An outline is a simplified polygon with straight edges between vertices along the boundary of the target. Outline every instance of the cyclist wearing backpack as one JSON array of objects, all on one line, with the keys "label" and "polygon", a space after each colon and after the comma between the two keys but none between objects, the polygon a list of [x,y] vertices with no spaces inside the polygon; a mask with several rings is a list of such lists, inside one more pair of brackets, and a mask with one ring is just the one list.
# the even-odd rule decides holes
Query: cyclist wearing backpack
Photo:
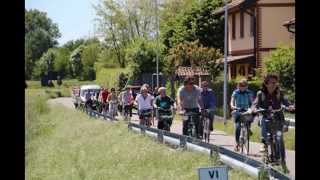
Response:
[{"label": "cyclist wearing backpack", "polygon": [[[280,109],[282,104],[290,108],[287,109],[290,111],[294,110],[294,106],[290,105],[289,104],[288,100],[284,97],[284,93],[281,91],[278,83],[279,79],[279,77],[275,74],[270,73],[270,74],[265,75],[261,90],[257,92],[257,96],[253,104],[253,113],[256,109],[260,108],[273,110],[271,109]],[[267,137],[267,132],[268,134],[266,119],[267,121],[267,114],[263,114],[263,116],[261,122],[261,141],[264,145],[262,147],[260,151],[263,152],[266,150],[265,148]],[[282,130],[282,129],[285,122],[284,115],[282,111],[279,112],[276,112],[274,117],[279,121],[280,121],[282,125],[281,124],[282,127],[277,127]]]},{"label": "cyclist wearing backpack", "polygon": [[[241,113],[240,110],[243,111],[247,111],[252,105],[253,99],[253,95],[251,91],[248,88],[247,80],[245,79],[243,79],[238,82],[237,89],[233,91],[230,104],[231,110],[233,110],[231,114],[232,114],[234,120],[235,126],[235,151],[239,151],[239,143],[241,126],[240,123],[240,117]],[[252,133],[250,129],[249,130],[249,135],[252,135]]]},{"label": "cyclist wearing backpack", "polygon": [[209,113],[209,123],[210,131],[213,131],[213,127],[214,113],[216,106],[216,100],[215,95],[212,89],[208,88],[208,83],[207,81],[203,81],[202,83],[202,87],[201,96],[204,108],[205,109],[210,110]]}]

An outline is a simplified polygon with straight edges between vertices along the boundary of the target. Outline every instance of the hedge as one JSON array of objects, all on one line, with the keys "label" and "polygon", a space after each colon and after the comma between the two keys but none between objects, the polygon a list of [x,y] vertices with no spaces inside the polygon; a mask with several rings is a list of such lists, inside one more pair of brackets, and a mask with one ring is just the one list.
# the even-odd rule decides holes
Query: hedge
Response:
[{"label": "hedge", "polygon": [[[216,81],[218,82],[211,83],[210,86],[214,92],[216,97],[216,105],[218,109],[223,109],[223,97],[224,81]],[[235,80],[230,80],[229,82],[228,80],[227,91],[227,112],[231,112],[229,110],[230,107],[229,106],[231,98],[232,92],[237,88],[237,84]],[[258,81],[248,81],[248,89],[249,89],[254,93],[254,97],[259,89],[261,88],[262,81],[256,80]],[[219,111],[217,111],[217,115],[223,116],[223,110]],[[228,113],[227,115],[228,119],[230,117],[230,113]]]}]

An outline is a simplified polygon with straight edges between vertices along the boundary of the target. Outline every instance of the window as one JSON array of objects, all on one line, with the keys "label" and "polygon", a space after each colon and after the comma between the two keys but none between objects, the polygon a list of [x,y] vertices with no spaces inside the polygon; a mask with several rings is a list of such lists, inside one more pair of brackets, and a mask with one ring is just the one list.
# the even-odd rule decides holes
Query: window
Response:
[{"label": "window", "polygon": [[232,39],[236,39],[236,23],[235,14],[232,14]]},{"label": "window", "polygon": [[250,36],[253,36],[254,34],[254,27],[255,29],[254,24],[254,16],[250,16]]},{"label": "window", "polygon": [[231,64],[231,78],[236,78],[236,65],[235,64]]},{"label": "window", "polygon": [[244,65],[240,65],[239,72],[237,73],[241,76],[245,76],[245,66]]},{"label": "window", "polygon": [[242,11],[240,14],[240,38],[243,38],[244,36],[244,14]]}]

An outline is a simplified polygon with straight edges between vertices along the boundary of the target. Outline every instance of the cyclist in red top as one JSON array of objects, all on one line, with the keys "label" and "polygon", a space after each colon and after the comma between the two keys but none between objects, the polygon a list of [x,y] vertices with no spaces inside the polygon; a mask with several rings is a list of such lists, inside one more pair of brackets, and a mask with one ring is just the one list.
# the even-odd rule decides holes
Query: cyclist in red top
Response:
[{"label": "cyclist in red top", "polygon": [[100,98],[99,96],[100,101],[102,104],[102,112],[105,113],[107,111],[108,107],[107,98],[109,94],[108,90],[106,89],[108,88],[102,88],[102,90],[100,94]]},{"label": "cyclist in red top", "polygon": [[108,95],[109,95],[108,90],[105,88],[104,87],[101,93],[101,99],[103,103],[106,103]]}]

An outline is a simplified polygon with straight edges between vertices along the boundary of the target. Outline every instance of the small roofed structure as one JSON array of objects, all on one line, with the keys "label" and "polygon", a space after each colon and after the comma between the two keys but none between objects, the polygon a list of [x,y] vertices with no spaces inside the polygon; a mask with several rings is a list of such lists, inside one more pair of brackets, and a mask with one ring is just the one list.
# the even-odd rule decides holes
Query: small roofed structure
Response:
[{"label": "small roofed structure", "polygon": [[198,81],[200,87],[202,77],[205,76],[209,76],[210,74],[206,69],[199,67],[185,67],[181,66],[175,71],[177,72],[175,72],[177,76],[181,77],[192,76],[198,76]]}]

